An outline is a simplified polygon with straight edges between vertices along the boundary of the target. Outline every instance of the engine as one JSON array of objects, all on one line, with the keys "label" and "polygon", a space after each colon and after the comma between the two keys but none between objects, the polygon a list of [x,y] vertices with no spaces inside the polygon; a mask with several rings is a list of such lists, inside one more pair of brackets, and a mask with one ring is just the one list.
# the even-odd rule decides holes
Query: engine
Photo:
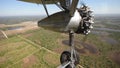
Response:
[{"label": "engine", "polygon": [[92,12],[88,6],[84,5],[82,6],[78,9],[78,11],[81,17],[81,20],[78,27],[77,31],[74,33],[81,34],[89,34],[90,33],[90,29],[94,28],[93,27],[92,24],[94,23],[93,20],[94,20],[93,17]]}]

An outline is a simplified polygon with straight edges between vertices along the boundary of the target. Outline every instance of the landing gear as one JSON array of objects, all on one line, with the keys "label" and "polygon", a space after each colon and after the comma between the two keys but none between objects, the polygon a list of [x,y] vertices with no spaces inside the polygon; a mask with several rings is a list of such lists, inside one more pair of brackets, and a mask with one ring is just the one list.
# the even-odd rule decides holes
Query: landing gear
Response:
[{"label": "landing gear", "polygon": [[[68,51],[64,51],[61,55],[60,60],[61,64],[65,64],[63,63],[71,61],[70,56],[71,58],[71,53]],[[72,66],[68,65],[64,68],[72,68],[70,67]]]},{"label": "landing gear", "polygon": [[79,56],[77,52],[75,51],[73,39],[74,39],[74,33],[71,29],[69,32],[69,41],[70,51],[64,51],[61,55],[60,59],[61,65],[57,68],[74,68],[78,65],[76,64],[79,64]]},{"label": "landing gear", "polygon": [[[65,51],[61,54],[60,60],[61,64],[64,64],[65,62],[70,62],[71,61],[71,53],[69,51]],[[78,53],[76,53],[76,57],[75,57],[75,55],[73,55],[75,61],[74,61],[74,65],[76,66],[77,64],[79,64],[79,56]],[[72,68],[72,66],[70,64],[66,66],[65,68]],[[77,58],[75,59],[75,58]]]}]

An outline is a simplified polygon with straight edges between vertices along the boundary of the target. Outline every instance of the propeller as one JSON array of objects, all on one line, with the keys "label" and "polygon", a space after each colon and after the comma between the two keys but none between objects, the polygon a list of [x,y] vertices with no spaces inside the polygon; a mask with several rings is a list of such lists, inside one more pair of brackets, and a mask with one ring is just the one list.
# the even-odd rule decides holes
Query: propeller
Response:
[{"label": "propeller", "polygon": [[85,35],[82,40],[83,43],[85,43],[88,37],[90,32],[92,31],[89,31],[93,28],[92,24],[95,23],[93,21],[94,19],[92,18],[94,18],[92,14],[93,12],[93,10],[92,12],[88,6],[86,6],[86,4],[82,1],[79,3],[81,4],[80,8],[78,8],[79,13],[82,18],[81,22],[80,23],[77,31],[75,32],[79,34],[84,34]]},{"label": "propeller", "polygon": [[90,29],[94,28],[93,27],[92,25],[94,22],[93,23],[94,18],[93,20],[93,14],[92,16],[93,10],[92,12],[88,6],[85,6],[87,5],[83,2],[83,1],[79,3],[81,3],[81,7],[79,8],[78,9],[80,15],[82,19],[80,22],[78,30],[75,32],[79,34],[80,33],[81,34],[85,34],[86,35],[90,33]]}]

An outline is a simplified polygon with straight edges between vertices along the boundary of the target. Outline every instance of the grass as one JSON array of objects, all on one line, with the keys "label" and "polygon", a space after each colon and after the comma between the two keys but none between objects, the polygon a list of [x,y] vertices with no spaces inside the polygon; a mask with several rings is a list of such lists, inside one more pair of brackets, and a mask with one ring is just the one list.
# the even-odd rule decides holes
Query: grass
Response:
[{"label": "grass", "polygon": [[14,38],[8,38],[10,39],[0,41],[0,42],[4,42],[2,43],[0,43],[0,48],[1,46],[0,53],[0,59],[5,61],[2,61],[2,63],[0,63],[0,68],[6,68],[6,67],[11,65],[20,60],[26,56],[30,54],[32,53],[30,52],[34,52],[33,51],[38,49],[34,47],[34,46],[27,43],[17,37],[12,37]]},{"label": "grass", "polygon": [[[60,61],[55,61],[59,58],[58,54],[53,54],[49,53],[49,51],[44,50],[46,49],[41,49],[37,47],[33,44],[28,42],[16,35],[17,36],[13,36],[8,39],[3,39],[5,40],[0,41],[0,68],[7,68],[5,67],[12,68],[22,68],[24,64],[23,61],[23,59],[29,56],[31,56],[31,54],[35,56],[37,59],[36,63],[33,65],[30,66],[32,67],[26,66],[30,68],[36,67],[45,68],[46,68],[50,67],[48,68],[53,68],[57,66],[59,63],[59,62]],[[49,62],[51,61],[54,60],[55,62],[55,64],[53,61],[53,63]],[[48,62],[46,61],[47,59],[48,61]],[[48,58],[51,57],[50,59]],[[57,63],[56,65],[56,62],[58,62]],[[47,44],[49,44],[48,42]]]},{"label": "grass", "polygon": [[[64,40],[64,39],[68,39],[68,35],[63,35],[60,33],[54,32],[40,28],[41,29],[25,32],[27,33],[21,34],[18,36],[12,36],[8,39],[1,40],[0,43],[0,68],[7,68],[5,67],[12,68],[55,68],[60,64],[59,59],[61,54],[53,50],[56,49],[60,49],[61,47],[58,41],[59,39]],[[80,64],[85,68],[120,68],[120,66],[116,64],[113,60],[111,60],[109,56],[112,52],[119,51],[120,47],[118,47],[119,45],[119,43],[117,47],[114,44],[113,46],[106,42],[101,40],[99,36],[94,34],[90,34],[85,42],[93,45],[98,49],[99,53],[97,54],[80,54]],[[119,37],[120,37],[119,34],[115,33],[113,33],[109,36],[117,40],[119,40],[118,36]],[[82,41],[84,36],[82,35],[76,35],[75,38],[76,39],[79,41]],[[33,42],[34,43],[30,43],[30,42],[23,39],[19,37],[20,36],[29,40]],[[46,48],[50,50],[54,53],[49,52],[48,50],[44,49],[45,48]],[[45,47],[43,48],[41,48],[37,47],[36,44],[42,47]],[[30,37],[25,35],[28,34],[31,33]],[[26,59],[26,61],[23,60]],[[62,48],[64,48],[63,46]]]},{"label": "grass", "polygon": [[[33,54],[37,59],[38,60],[34,63],[28,66],[29,68],[54,68],[58,66],[59,62],[57,59],[59,59],[59,56],[55,54],[52,54],[43,49],[42,49],[37,52]],[[23,61],[21,61],[15,65],[14,65],[10,68],[22,68],[23,64],[24,65]],[[50,62],[53,61],[55,62]],[[29,67],[29,66],[30,66],[31,67]]]},{"label": "grass", "polygon": [[120,32],[109,32],[111,37],[112,37],[120,42]]},{"label": "grass", "polygon": [[99,54],[97,55],[89,55],[91,56],[87,55],[88,56],[84,55],[81,55],[81,64],[86,68],[119,68],[119,64],[118,66],[114,61],[111,60],[109,56],[110,56],[111,52],[118,51],[119,51],[120,47],[116,47],[116,45],[113,45],[113,46],[108,43],[105,42],[100,39],[97,35],[91,34],[90,34],[86,42],[90,42],[90,44],[94,44],[97,48],[99,50]]},{"label": "grass", "polygon": [[[118,65],[109,58],[110,53],[115,51],[120,49],[118,48],[120,47],[115,47],[114,45],[112,46],[108,43],[104,41],[101,40],[98,35],[92,34],[90,34],[87,39],[86,42],[90,43],[91,44],[95,45],[95,46],[99,51],[100,52],[99,55],[81,55],[81,65],[82,65],[86,68],[119,68],[119,65]],[[56,43],[57,38],[63,38],[63,36],[57,33],[50,31],[42,29],[40,30],[36,32],[35,31],[32,37],[29,37],[29,39],[33,41],[36,40],[42,41],[41,44],[43,46],[49,49],[53,49],[57,47],[58,45]],[[77,40],[81,41],[84,39],[81,39],[85,36],[81,35],[76,35],[76,39],[79,39]],[[54,47],[50,47],[50,45],[56,46]],[[68,39],[67,37],[64,38]],[[51,40],[48,39],[50,38]],[[42,43],[43,42],[45,43]]]},{"label": "grass", "polygon": [[105,23],[104,26],[105,24],[106,28],[109,28],[119,30],[120,28],[120,26],[118,25],[109,24]]},{"label": "grass", "polygon": [[40,42],[40,45],[46,48],[51,50],[55,48],[58,48],[59,46],[57,40],[57,39],[61,37],[60,33],[53,32],[51,31],[45,30],[41,28],[42,29],[35,31],[37,32],[32,33],[34,34],[30,37],[27,38],[30,39],[32,41],[36,42],[36,43]]}]

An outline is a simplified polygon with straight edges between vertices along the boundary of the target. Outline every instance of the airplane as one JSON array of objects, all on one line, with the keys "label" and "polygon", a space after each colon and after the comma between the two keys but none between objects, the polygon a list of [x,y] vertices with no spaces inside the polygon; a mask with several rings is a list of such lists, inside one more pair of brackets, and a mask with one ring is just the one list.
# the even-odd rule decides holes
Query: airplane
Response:
[{"label": "airplane", "polygon": [[[46,12],[47,16],[47,17],[39,21],[38,22],[38,26],[43,28],[46,29],[58,32],[67,33],[68,31],[69,35],[69,41],[70,51],[63,51],[60,57],[60,61],[61,65],[56,68],[76,68],[76,67],[79,63],[80,59],[78,54],[76,50],[75,49],[73,39],[74,41],[74,33],[78,34],[82,34],[86,35],[90,33],[90,29],[94,28],[93,27],[92,25],[94,22],[93,23],[94,18],[92,14],[94,12],[92,11],[91,10],[91,9],[83,3],[82,3],[80,8],[77,8],[77,7],[79,0],[18,0],[21,1],[27,2],[31,3],[42,4]],[[46,6],[47,5],[49,4],[54,4],[59,7],[62,11],[55,13],[51,15],[50,16]]]}]

